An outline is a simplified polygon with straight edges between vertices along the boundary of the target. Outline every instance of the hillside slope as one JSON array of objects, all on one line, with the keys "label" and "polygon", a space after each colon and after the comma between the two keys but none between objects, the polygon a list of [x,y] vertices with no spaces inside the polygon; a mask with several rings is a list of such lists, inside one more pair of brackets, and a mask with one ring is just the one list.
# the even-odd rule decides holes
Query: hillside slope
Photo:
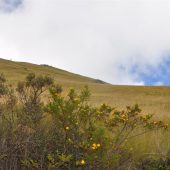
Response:
[{"label": "hillside slope", "polygon": [[92,93],[91,102],[96,104],[105,103],[112,105],[119,108],[123,108],[128,105],[132,105],[138,103],[143,110],[150,113],[155,113],[157,116],[165,118],[170,118],[170,87],[164,86],[160,87],[146,86],[121,86],[111,85],[98,80],[71,73],[66,71],[49,66],[45,65],[38,65],[29,63],[17,62],[10,61],[8,60],[0,59],[0,73],[3,72],[11,84],[15,85],[19,80],[23,80],[28,73],[33,72],[37,74],[49,75],[54,78],[56,82],[62,85],[65,91],[67,91],[69,87],[73,87],[79,90],[85,85],[88,85]]}]

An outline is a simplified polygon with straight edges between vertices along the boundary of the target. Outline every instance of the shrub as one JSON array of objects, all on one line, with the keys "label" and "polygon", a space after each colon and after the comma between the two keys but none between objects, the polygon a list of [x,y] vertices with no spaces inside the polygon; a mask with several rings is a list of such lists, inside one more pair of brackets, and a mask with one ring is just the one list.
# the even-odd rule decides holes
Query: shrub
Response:
[{"label": "shrub", "polygon": [[[128,167],[132,167],[133,153],[126,143],[126,141],[152,131],[160,129],[160,130],[167,129],[167,125],[160,121],[153,121],[153,116],[149,114],[142,116],[140,108],[136,105],[132,107],[128,107],[124,110],[119,111],[112,107],[105,104],[98,106],[92,106],[89,101],[90,92],[87,86],[78,93],[72,88],[65,97],[62,93],[62,87],[58,85],[54,85],[53,81],[50,77],[44,76],[37,76],[34,74],[29,74],[24,82],[19,82],[16,90],[5,84],[5,78],[2,74],[0,77],[1,106],[0,113],[0,126],[2,127],[0,130],[0,169],[11,169],[15,170],[26,169],[46,169],[50,170],[57,169],[64,170],[68,169],[72,170],[79,169],[85,169],[89,170],[93,169],[100,170],[106,169],[110,170],[114,169],[124,170]],[[49,88],[50,96],[50,101],[44,104],[41,95]]]},{"label": "shrub", "polygon": [[[59,137],[55,140],[56,142],[56,146],[52,151],[66,156],[70,156],[71,159],[67,162],[65,164],[66,167],[74,167],[73,169],[80,166],[85,167],[89,169],[114,169],[126,166],[131,158],[131,153],[130,149],[126,147],[125,142],[126,141],[131,138],[136,137],[150,131],[161,128],[165,129],[168,127],[161,121],[156,122],[152,120],[152,115],[148,114],[143,117],[140,113],[141,111],[137,104],[133,107],[127,107],[127,109],[122,111],[118,111],[111,107],[103,104],[99,107],[94,107],[89,104],[88,100],[90,93],[87,87],[85,87],[80,94],[77,94],[74,89],[71,89],[67,96],[63,97],[60,93],[57,93],[55,89],[51,88],[50,91],[52,98],[50,102],[46,107],[46,111],[51,114],[52,118],[52,123],[53,135]],[[83,164],[80,163],[83,159]]]}]

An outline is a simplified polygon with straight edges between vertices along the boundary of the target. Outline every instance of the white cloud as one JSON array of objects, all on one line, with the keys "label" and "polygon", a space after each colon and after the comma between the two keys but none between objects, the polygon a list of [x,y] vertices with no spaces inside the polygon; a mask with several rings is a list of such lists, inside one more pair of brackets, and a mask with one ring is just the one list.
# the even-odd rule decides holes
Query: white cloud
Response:
[{"label": "white cloud", "polygon": [[170,23],[169,19],[170,13],[170,1],[166,0],[96,0],[25,0],[22,6],[11,13],[0,13],[0,57],[10,58],[37,63],[47,63],[70,71],[89,76],[102,79],[109,82],[121,84],[144,84],[137,73],[132,73],[131,70],[134,65],[138,68],[137,72],[148,72],[146,66],[150,65],[155,68],[164,60],[164,56],[169,53],[170,45]]}]

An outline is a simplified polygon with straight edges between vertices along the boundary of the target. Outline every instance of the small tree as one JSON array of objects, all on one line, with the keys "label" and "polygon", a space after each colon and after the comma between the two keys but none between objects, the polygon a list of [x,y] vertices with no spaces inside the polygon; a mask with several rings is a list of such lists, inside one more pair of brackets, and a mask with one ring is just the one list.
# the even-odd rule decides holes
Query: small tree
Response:
[{"label": "small tree", "polygon": [[53,79],[47,76],[35,76],[35,74],[34,73],[30,73],[26,78],[26,81],[24,82],[19,82],[16,91],[18,92],[20,101],[21,101],[23,108],[23,113],[25,113],[25,116],[21,115],[20,115],[21,117],[19,118],[23,119],[24,118],[25,123],[27,122],[31,122],[35,123],[40,121],[43,115],[43,111],[42,107],[43,103],[41,101],[41,96],[52,84],[53,86]]}]

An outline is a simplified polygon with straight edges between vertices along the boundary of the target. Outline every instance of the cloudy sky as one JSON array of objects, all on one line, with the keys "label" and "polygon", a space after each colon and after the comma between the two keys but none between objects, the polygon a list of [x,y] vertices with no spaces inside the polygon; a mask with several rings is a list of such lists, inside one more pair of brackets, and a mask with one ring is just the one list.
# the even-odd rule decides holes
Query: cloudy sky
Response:
[{"label": "cloudy sky", "polygon": [[170,85],[170,0],[0,0],[0,58],[10,59],[20,61],[25,61],[40,64],[47,64],[80,74],[95,78],[101,79],[114,84],[149,85]]}]

